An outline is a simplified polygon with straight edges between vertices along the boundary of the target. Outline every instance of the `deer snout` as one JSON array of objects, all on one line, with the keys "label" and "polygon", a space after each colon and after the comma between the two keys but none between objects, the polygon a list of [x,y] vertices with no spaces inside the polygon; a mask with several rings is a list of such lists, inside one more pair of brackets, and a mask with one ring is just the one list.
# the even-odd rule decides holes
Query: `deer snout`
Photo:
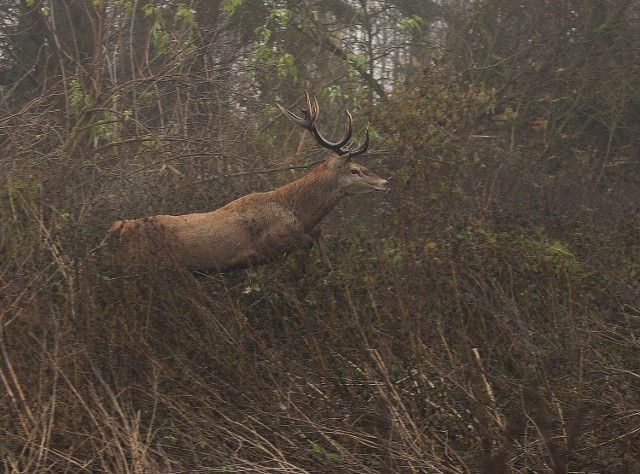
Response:
[{"label": "deer snout", "polygon": [[388,181],[383,179],[381,179],[379,183],[377,183],[374,187],[375,190],[387,192],[390,190],[390,185]]}]

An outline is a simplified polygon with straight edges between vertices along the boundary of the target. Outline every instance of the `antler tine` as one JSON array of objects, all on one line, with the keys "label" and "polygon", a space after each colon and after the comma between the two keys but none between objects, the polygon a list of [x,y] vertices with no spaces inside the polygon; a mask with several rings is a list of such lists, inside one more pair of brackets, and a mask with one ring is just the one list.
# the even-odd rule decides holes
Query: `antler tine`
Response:
[{"label": "antler tine", "polygon": [[279,104],[276,102],[277,107],[284,113],[287,118],[293,122],[305,128],[310,129],[311,123],[308,118],[306,111],[303,109],[300,110],[304,113],[304,117],[300,117]]},{"label": "antler tine", "polygon": [[316,97],[314,96],[312,101],[307,91],[305,94],[308,108],[313,119],[314,127],[316,122],[319,115],[319,105]]},{"label": "antler tine", "polygon": [[347,148],[346,153],[351,157],[360,155],[366,152],[368,148],[370,140],[370,136],[369,132],[370,124],[367,124],[366,131],[365,141],[355,149],[354,150],[352,145]]},{"label": "antler tine", "polygon": [[315,126],[315,123],[317,119],[317,112],[316,107],[311,99],[310,95],[305,91],[305,95],[306,109],[301,109],[304,113],[306,118],[308,118],[309,124],[308,130],[312,131]]},{"label": "antler tine", "polygon": [[293,122],[311,131],[318,144],[335,152],[340,156],[346,155],[353,156],[364,153],[368,147],[369,139],[369,132],[367,127],[367,135],[364,143],[354,150],[352,146],[346,146],[352,136],[353,130],[352,124],[353,120],[349,111],[345,110],[347,118],[343,135],[338,141],[332,142],[325,138],[318,129],[317,125],[319,113],[319,105],[316,97],[311,98],[307,91],[305,94],[306,109],[300,107],[302,117],[294,114],[279,104],[275,103],[281,111]]},{"label": "antler tine", "polygon": [[318,143],[324,147],[333,150],[339,155],[343,155],[349,152],[343,148],[351,138],[352,134],[352,118],[350,113],[346,110],[347,116],[347,120],[345,123],[345,130],[343,136],[336,142],[331,142],[324,137],[317,128],[317,115],[314,119],[313,126],[311,130]]},{"label": "antler tine", "polygon": [[308,93],[305,92],[306,99],[307,105],[307,109],[300,107],[300,111],[304,115],[301,117],[293,113],[287,109],[283,106],[276,102],[276,106],[283,112],[283,114],[293,122],[311,131],[314,124],[315,119],[311,105],[310,99]]},{"label": "antler tine", "polygon": [[353,119],[347,109],[347,120],[344,126],[344,133],[338,142],[331,142],[324,137],[318,128],[318,117],[320,114],[320,105],[318,105],[318,100],[315,96],[311,102],[309,99],[309,95],[305,92],[313,118],[313,125],[310,129],[314,137],[319,144],[324,147],[334,151],[339,155],[343,155],[347,153],[343,148],[351,138],[351,134],[353,133]]}]

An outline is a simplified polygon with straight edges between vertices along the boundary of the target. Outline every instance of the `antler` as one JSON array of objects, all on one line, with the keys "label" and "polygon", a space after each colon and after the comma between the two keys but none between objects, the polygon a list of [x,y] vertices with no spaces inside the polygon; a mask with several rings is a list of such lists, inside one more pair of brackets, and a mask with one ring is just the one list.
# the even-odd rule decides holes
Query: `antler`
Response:
[{"label": "antler", "polygon": [[319,106],[316,98],[311,99],[308,93],[305,91],[306,108],[299,107],[303,115],[301,118],[276,102],[277,107],[292,121],[308,130],[312,133],[318,144],[335,152],[340,156],[347,155],[350,157],[362,154],[367,150],[369,143],[369,125],[367,125],[365,141],[354,150],[353,143],[347,145],[352,135],[352,117],[348,110],[345,110],[347,115],[347,120],[345,124],[345,131],[342,137],[336,142],[331,142],[322,136],[317,127],[317,121],[319,114]]}]

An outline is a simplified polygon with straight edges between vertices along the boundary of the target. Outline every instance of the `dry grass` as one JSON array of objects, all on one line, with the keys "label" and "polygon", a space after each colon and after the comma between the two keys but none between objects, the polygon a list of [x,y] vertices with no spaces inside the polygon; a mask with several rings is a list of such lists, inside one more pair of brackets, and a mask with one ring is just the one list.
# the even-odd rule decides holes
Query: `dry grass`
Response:
[{"label": "dry grass", "polygon": [[4,391],[1,415],[5,472],[484,472],[596,471],[616,465],[623,469],[638,462],[634,445],[638,439],[638,302],[633,280],[623,276],[631,267],[591,266],[547,236],[492,231],[489,224],[454,231],[443,229],[430,246],[393,239],[372,242],[353,234],[349,241],[329,240],[337,270],[322,276],[314,264],[302,274],[292,261],[263,267],[254,281],[246,282],[244,273],[204,276],[185,273],[125,275],[103,250],[71,258],[68,248],[72,247],[36,209],[19,208],[32,219],[13,221],[6,206],[3,249],[2,286],[1,379]]},{"label": "dry grass", "polygon": [[[243,272],[204,276],[181,271],[126,273],[111,260],[112,247],[97,247],[113,219],[154,213],[209,209],[253,188],[265,189],[292,178],[289,174],[249,174],[262,161],[251,143],[261,143],[259,137],[218,145],[243,160],[212,160],[202,140],[149,144],[123,142],[115,151],[105,146],[87,155],[64,153],[70,138],[43,99],[4,119],[0,214],[0,458],[7,473],[356,472],[632,472],[640,462],[636,447],[640,437],[640,385],[639,190],[632,171],[613,169],[595,184],[588,166],[579,165],[580,156],[567,156],[564,171],[552,175],[531,164],[535,149],[509,154],[498,141],[473,148],[479,162],[449,168],[425,162],[420,152],[406,153],[402,162],[392,161],[395,192],[385,201],[344,203],[333,224],[334,236],[327,240],[335,271],[324,275],[314,260],[303,271],[294,259],[262,267],[251,282]],[[264,145],[275,157],[286,154],[274,145]],[[249,172],[235,180],[216,176]]]}]

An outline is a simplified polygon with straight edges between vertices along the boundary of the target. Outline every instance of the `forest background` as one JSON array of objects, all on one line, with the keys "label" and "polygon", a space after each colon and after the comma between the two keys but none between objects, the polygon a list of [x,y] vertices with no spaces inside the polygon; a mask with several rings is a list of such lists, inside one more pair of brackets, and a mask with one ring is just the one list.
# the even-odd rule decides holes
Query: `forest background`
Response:
[{"label": "forest background", "polygon": [[[8,473],[367,472],[640,472],[640,393],[640,3],[636,0],[333,0],[329,1],[257,0],[1,0],[0,39],[0,459]],[[211,210],[248,192],[271,189],[299,177],[310,164],[326,156],[308,135],[282,117],[274,104],[295,107],[305,90],[318,96],[322,111],[320,124],[330,137],[340,134],[346,107],[353,113],[360,139],[366,123],[371,122],[373,143],[363,163],[392,182],[392,193],[344,200],[328,220],[325,234],[334,270],[323,274],[315,252],[302,270],[299,257],[261,267],[251,282],[242,271],[221,275],[123,273],[110,257],[115,249],[99,243],[115,219]]]}]

